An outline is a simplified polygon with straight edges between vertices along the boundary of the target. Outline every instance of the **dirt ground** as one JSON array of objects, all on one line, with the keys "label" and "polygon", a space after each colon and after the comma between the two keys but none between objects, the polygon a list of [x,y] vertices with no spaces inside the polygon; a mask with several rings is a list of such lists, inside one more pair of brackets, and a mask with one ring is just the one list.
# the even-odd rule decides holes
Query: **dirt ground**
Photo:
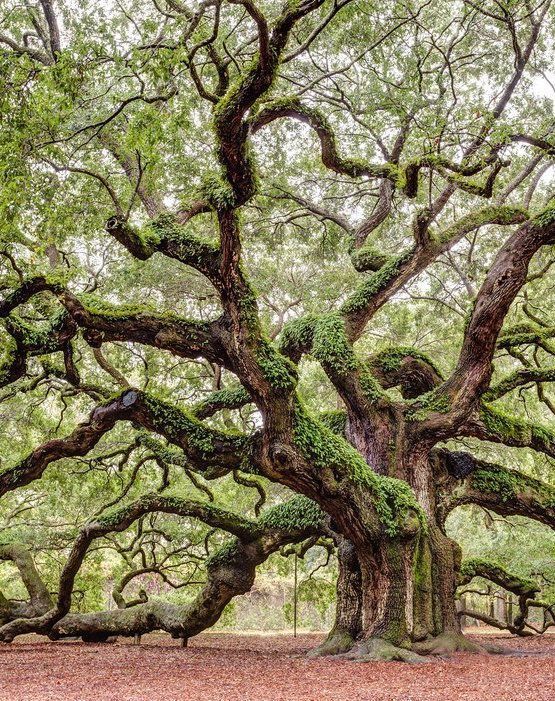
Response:
[{"label": "dirt ground", "polygon": [[322,639],[320,635],[304,634],[295,639],[288,635],[243,635],[207,633],[192,640],[185,650],[167,636],[146,636],[140,646],[126,640],[110,645],[69,642],[42,642],[36,637],[0,647],[0,701],[9,701],[219,701],[435,701],[555,701],[555,635],[522,640],[487,634],[487,639],[511,649],[511,654],[505,656],[460,654],[423,665],[409,665],[402,663],[354,663],[339,659],[309,660],[304,653]]}]

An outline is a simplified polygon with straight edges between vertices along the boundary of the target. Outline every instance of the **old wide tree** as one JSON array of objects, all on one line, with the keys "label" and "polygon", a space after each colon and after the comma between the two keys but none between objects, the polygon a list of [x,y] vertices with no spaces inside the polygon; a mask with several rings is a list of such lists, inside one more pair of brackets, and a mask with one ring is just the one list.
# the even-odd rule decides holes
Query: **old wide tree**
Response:
[{"label": "old wide tree", "polygon": [[[257,565],[282,546],[327,536],[338,546],[337,623],[318,653],[347,652],[358,659],[419,659],[419,654],[471,648],[461,634],[454,601],[457,584],[479,574],[520,595],[522,612],[514,630],[521,629],[535,586],[485,562],[461,564],[460,547],[446,535],[445,520],[456,506],[473,503],[503,515],[523,515],[552,527],[555,520],[555,490],[520,469],[520,448],[555,457],[555,433],[540,420],[551,411],[549,383],[555,379],[552,320],[540,309],[548,295],[555,215],[548,173],[555,151],[548,70],[554,59],[544,40],[553,30],[552,1],[317,0],[226,0],[135,2],[100,7],[42,0],[34,7],[3,3],[1,135],[3,283],[3,400],[10,402],[44,386],[62,394],[76,422],[53,438],[28,447],[21,460],[4,453],[0,484],[4,495],[38,484],[53,462],[85,458],[124,422],[150,459],[210,480],[232,473],[247,486],[261,477],[300,494],[253,520],[165,489],[130,499],[126,488],[102,514],[91,513],[68,552],[55,596],[48,592],[22,544],[4,544],[0,557],[16,564],[30,595],[28,604],[2,602],[2,640],[30,631],[95,639],[162,628],[184,639],[213,624],[233,595],[249,590]],[[70,613],[72,593],[84,557],[96,539],[125,530],[146,514],[162,512],[192,517],[234,536],[207,563],[207,583],[188,608],[147,601],[101,613]],[[430,354],[406,343],[420,314],[434,339]],[[208,367],[214,392],[198,400],[207,383],[167,369]],[[143,348],[149,349],[148,385],[139,383]],[[483,448],[507,446],[499,465]],[[246,406],[253,420],[239,426],[232,418]],[[533,404],[526,419],[516,398],[519,392]]]}]

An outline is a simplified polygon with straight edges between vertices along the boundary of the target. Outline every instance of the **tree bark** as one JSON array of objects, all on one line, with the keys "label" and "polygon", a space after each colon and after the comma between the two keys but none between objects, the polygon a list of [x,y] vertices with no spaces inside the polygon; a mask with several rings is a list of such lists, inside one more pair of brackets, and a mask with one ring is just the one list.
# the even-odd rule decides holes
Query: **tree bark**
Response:
[{"label": "tree bark", "polygon": [[23,545],[16,543],[0,546],[0,560],[11,561],[17,567],[22,581],[29,595],[29,600],[25,602],[7,600],[0,592],[0,625],[15,618],[38,616],[49,610],[53,604],[50,594],[37,570],[30,552]]},{"label": "tree bark", "polygon": [[[461,561],[460,547],[446,535],[437,505],[436,482],[437,478],[433,455],[425,445],[413,444],[409,435],[405,436],[405,426],[394,416],[388,428],[382,421],[379,432],[368,431],[368,422],[359,418],[356,422],[349,420],[347,435],[361,453],[375,459],[382,454],[383,460],[375,462],[371,467],[382,474],[403,479],[412,487],[426,519],[426,526],[415,533],[364,539],[358,532],[352,534],[352,545],[341,544],[339,548],[339,573],[337,589],[337,610],[335,624],[326,641],[315,650],[315,654],[337,654],[350,645],[349,657],[360,659],[395,659],[418,661],[418,654],[443,653],[457,650],[479,649],[462,636],[455,603],[455,594]],[[377,434],[382,446],[367,445]],[[384,435],[390,439],[386,442],[394,449],[383,447]],[[350,533],[343,531],[344,536],[349,537]]]},{"label": "tree bark", "polygon": [[313,656],[336,654],[344,653],[351,649],[362,632],[362,584],[360,567],[357,555],[353,544],[341,536],[337,536],[338,545],[337,552],[339,570],[336,587],[336,614],[334,626],[325,641],[310,653]]}]

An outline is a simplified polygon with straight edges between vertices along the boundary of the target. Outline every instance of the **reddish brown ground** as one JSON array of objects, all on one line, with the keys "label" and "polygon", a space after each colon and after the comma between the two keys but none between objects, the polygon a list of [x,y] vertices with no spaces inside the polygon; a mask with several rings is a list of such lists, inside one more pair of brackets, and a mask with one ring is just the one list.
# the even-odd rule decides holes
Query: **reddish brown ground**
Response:
[{"label": "reddish brown ground", "polygon": [[127,642],[110,645],[85,644],[73,642],[20,642],[0,647],[0,700],[9,701],[178,701],[434,701],[555,701],[555,635],[523,640],[503,639],[487,636],[511,649],[513,654],[506,656],[458,654],[448,659],[436,659],[431,664],[413,666],[401,663],[354,663],[338,659],[310,660],[303,654],[322,637],[304,634],[296,639],[281,635],[266,636],[221,634],[205,634],[191,641],[187,650],[165,637],[148,636],[139,647]]}]

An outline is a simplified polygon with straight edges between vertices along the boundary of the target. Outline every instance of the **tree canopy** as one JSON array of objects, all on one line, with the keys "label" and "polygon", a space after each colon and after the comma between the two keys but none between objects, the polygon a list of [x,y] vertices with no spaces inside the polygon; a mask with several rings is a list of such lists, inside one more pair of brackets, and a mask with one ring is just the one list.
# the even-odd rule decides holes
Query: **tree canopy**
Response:
[{"label": "tree canopy", "polygon": [[[513,633],[532,633],[531,609],[544,610],[542,630],[555,623],[552,604],[555,507],[554,345],[552,265],[555,238],[553,76],[554,9],[551,0],[381,0],[201,0],[3,3],[0,31],[0,221],[1,317],[0,401],[4,430],[0,439],[1,556],[19,575],[0,596],[0,640],[28,632],[97,639],[161,629],[185,640],[215,623],[233,597],[251,589],[257,568],[274,553],[337,553],[337,621],[318,653],[345,652],[358,659],[419,659],[421,654],[472,647],[461,634],[455,594],[477,577],[517,596],[519,613],[507,626]],[[195,594],[185,599],[124,592],[149,574],[158,578],[165,593],[184,588]],[[103,579],[109,571],[117,609],[105,610]],[[537,548],[520,535],[522,527],[537,534]],[[503,545],[487,542],[488,528]]]}]

